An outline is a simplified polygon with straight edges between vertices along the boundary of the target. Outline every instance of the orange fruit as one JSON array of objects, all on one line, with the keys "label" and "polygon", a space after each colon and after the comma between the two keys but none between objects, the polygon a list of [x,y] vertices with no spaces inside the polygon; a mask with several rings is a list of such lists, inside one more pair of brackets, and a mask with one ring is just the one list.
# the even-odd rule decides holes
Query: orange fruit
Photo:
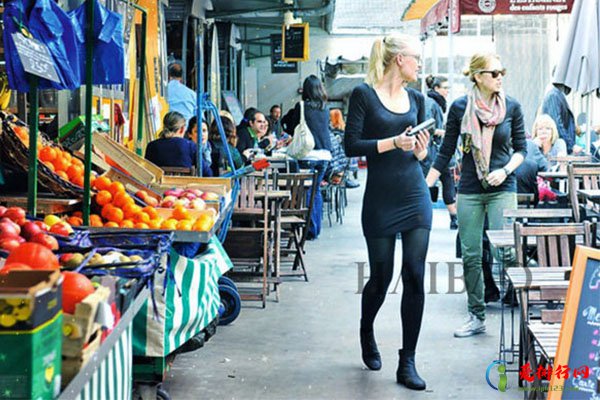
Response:
[{"label": "orange fruit", "polygon": [[70,164],[65,158],[58,156],[52,161],[56,171],[66,171],[70,165]]},{"label": "orange fruit", "polygon": [[109,203],[110,204],[107,204],[102,207],[101,214],[102,218],[107,219],[110,211],[111,210],[115,207],[113,205]]},{"label": "orange fruit", "polygon": [[50,169],[50,170],[54,172],[55,170],[55,168],[53,164],[51,163],[53,162],[45,161],[42,163]]},{"label": "orange fruit", "polygon": [[71,165],[66,171],[70,179],[74,179],[74,178],[79,176],[83,176],[84,171],[83,168],[75,165]]},{"label": "orange fruit", "polygon": [[188,231],[192,230],[192,225],[193,225],[192,221],[186,220],[182,220],[177,223],[177,230],[181,230]]},{"label": "orange fruit", "polygon": [[191,217],[189,211],[181,206],[176,206],[173,210],[171,217],[178,220],[189,220]]},{"label": "orange fruit", "polygon": [[90,217],[90,226],[95,227],[102,227],[103,225],[102,220],[100,216],[95,214],[91,214]]},{"label": "orange fruit", "polygon": [[131,219],[142,210],[141,207],[138,206],[134,204],[126,204],[123,208],[125,218]]},{"label": "orange fruit", "polygon": [[124,209],[124,207],[128,204],[135,204],[134,200],[127,193],[123,192],[118,192],[113,198],[112,203],[117,207]]},{"label": "orange fruit", "polygon": [[122,228],[134,228],[134,222],[128,219],[123,219],[125,220],[121,221],[120,226]]},{"label": "orange fruit", "polygon": [[105,222],[104,227],[111,228],[117,228],[121,226],[117,223],[112,221],[110,221],[106,223]]},{"label": "orange fruit", "polygon": [[158,213],[155,208],[150,206],[145,206],[147,207],[142,208],[142,211],[148,214],[151,220],[158,218]]},{"label": "orange fruit", "polygon": [[72,183],[75,185],[82,187],[84,186],[84,180],[83,176],[77,176],[71,179],[71,183]]},{"label": "orange fruit", "polygon": [[162,220],[157,218],[152,220],[148,223],[149,227],[149,228],[154,229],[159,229],[161,228]]},{"label": "orange fruit", "polygon": [[83,220],[81,217],[71,216],[66,219],[66,222],[73,226],[80,226],[83,224]]},{"label": "orange fruit", "polygon": [[161,228],[163,229],[170,230],[174,230],[178,227],[177,226],[178,221],[174,219],[169,219],[163,222],[162,221]]},{"label": "orange fruit", "polygon": [[67,175],[66,172],[62,171],[63,170],[58,170],[56,173],[59,177],[67,181],[69,180]]},{"label": "orange fruit", "polygon": [[84,168],[84,164],[83,163],[79,158],[73,157],[71,161],[71,164],[75,166],[81,167],[82,169]]},{"label": "orange fruit", "polygon": [[70,164],[71,164],[72,158],[71,154],[66,151],[62,151],[62,158],[63,158]]},{"label": "orange fruit", "polygon": [[106,190],[100,190],[96,195],[96,203],[101,206],[104,206],[112,202],[112,196],[110,192]]},{"label": "orange fruit", "polygon": [[49,146],[44,146],[40,151],[39,157],[41,161],[46,162],[50,162],[57,158],[57,153],[55,149],[53,147]]},{"label": "orange fruit", "polygon": [[145,212],[141,211],[140,212],[134,215],[133,218],[134,222],[147,224],[149,223],[151,219],[149,215]]},{"label": "orange fruit", "polygon": [[102,176],[100,176],[95,180],[94,185],[95,189],[100,190],[108,190],[112,182],[109,178]]},{"label": "orange fruit", "polygon": [[124,214],[122,210],[118,208],[115,207],[111,207],[109,211],[108,210],[107,215],[108,216],[104,217],[110,221],[118,223],[122,221],[124,218]]},{"label": "orange fruit", "polygon": [[200,231],[205,232],[209,231],[212,227],[214,223],[213,219],[209,216],[211,215],[203,214],[194,222],[192,229],[195,231]]},{"label": "orange fruit", "polygon": [[124,185],[120,182],[112,182],[109,187],[108,190],[113,196],[120,192],[121,192],[125,193],[125,189]]},{"label": "orange fruit", "polygon": [[136,223],[134,226],[135,229],[149,229],[149,225],[145,223],[143,223],[139,222],[141,223]]}]

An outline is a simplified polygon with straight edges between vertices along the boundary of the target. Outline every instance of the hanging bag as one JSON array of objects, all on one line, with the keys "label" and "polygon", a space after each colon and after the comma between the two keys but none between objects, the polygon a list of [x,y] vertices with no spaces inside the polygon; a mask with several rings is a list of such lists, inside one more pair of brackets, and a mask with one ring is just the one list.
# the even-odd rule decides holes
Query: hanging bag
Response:
[{"label": "hanging bag", "polygon": [[310,151],[314,150],[315,144],[314,138],[307,124],[306,123],[304,111],[304,102],[300,101],[300,121],[294,130],[294,135],[292,140],[287,149],[287,154],[294,159],[302,159],[306,157]]}]

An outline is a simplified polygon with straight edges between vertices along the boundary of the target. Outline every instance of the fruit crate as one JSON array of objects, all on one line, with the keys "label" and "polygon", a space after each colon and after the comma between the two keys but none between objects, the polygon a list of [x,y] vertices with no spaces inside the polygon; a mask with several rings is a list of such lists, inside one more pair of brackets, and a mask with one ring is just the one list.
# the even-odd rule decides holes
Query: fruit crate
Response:
[{"label": "fruit crate", "polygon": [[112,180],[113,181],[120,182],[124,185],[127,192],[132,195],[133,199],[148,205],[135,195],[139,191],[144,191],[151,197],[155,199],[159,202],[163,198],[160,194],[155,191],[150,189],[145,185],[138,181],[132,177],[126,175],[116,169],[111,167],[107,172],[102,175]]},{"label": "fruit crate", "polygon": [[191,177],[163,176],[161,183],[154,183],[150,185],[150,188],[161,194],[170,189],[176,188],[181,189],[198,189],[207,192],[213,192],[219,195],[219,201],[207,201],[207,204],[214,203],[218,203],[220,209],[225,208],[232,200],[232,180],[229,178],[192,177]]},{"label": "fruit crate", "polygon": [[73,315],[65,313],[63,315],[63,331],[62,354],[66,357],[74,357],[79,358],[83,357],[84,348],[95,333],[100,338],[101,330],[101,326],[96,321],[96,317],[98,309],[101,303],[107,301],[110,293],[110,289],[99,286],[96,291],[85,298],[81,303],[77,304]]},{"label": "fruit crate", "polygon": [[61,386],[62,388],[66,387],[82,368],[92,357],[98,350],[101,344],[101,336],[100,331],[97,331],[91,338],[90,342],[83,348],[78,356],[72,357],[65,357],[63,353],[61,369]]}]

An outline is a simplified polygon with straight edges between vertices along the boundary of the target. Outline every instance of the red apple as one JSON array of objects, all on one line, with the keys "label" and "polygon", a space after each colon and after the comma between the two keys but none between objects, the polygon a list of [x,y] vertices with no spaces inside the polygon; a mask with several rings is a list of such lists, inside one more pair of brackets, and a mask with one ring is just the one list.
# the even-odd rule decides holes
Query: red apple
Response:
[{"label": "red apple", "polygon": [[21,233],[24,238],[28,240],[29,240],[39,233],[43,233],[41,228],[38,225],[31,221],[27,221],[29,222],[24,223],[22,227],[21,228]]},{"label": "red apple", "polygon": [[45,223],[42,221],[35,221],[34,223],[40,227],[42,231],[47,232],[49,231],[49,226]]},{"label": "red apple", "polygon": [[0,249],[7,251],[9,253],[20,246],[21,244],[19,238],[24,241],[24,239],[19,236],[7,236],[1,239],[0,240]]},{"label": "red apple", "polygon": [[0,221],[0,237],[7,236],[19,236],[21,231],[21,228],[16,224],[10,220],[6,219],[5,221],[3,217],[3,221]]},{"label": "red apple", "polygon": [[7,209],[6,207],[2,206],[0,206],[0,217],[3,217]]},{"label": "red apple", "polygon": [[59,249],[59,245],[56,239],[53,237],[42,232],[40,232],[31,238],[30,242],[38,243],[43,245],[49,249],[54,251]]},{"label": "red apple", "polygon": [[3,217],[6,217],[16,222],[25,218],[26,215],[25,210],[19,207],[9,207],[4,214]]},{"label": "red apple", "polygon": [[67,223],[65,222],[59,222],[55,224],[50,228],[50,232],[53,233],[63,236],[69,236],[73,231],[72,227]]}]

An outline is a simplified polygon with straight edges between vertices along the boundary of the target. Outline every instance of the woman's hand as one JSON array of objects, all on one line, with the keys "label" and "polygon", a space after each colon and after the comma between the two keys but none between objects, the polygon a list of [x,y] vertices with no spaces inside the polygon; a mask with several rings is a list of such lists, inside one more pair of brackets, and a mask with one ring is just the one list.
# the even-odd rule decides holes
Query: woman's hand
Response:
[{"label": "woman's hand", "polygon": [[506,171],[503,169],[498,169],[494,171],[490,173],[489,173],[486,179],[490,186],[499,186],[506,180],[507,176]]},{"label": "woman's hand", "polygon": [[534,143],[539,147],[541,148],[542,146],[542,142],[540,138],[538,137],[534,137],[536,138],[532,139],[533,143]]},{"label": "woman's hand", "polygon": [[412,152],[419,161],[423,160],[427,155],[428,147],[430,136],[428,130],[421,130],[416,136],[417,140],[416,141],[415,147]]},{"label": "woman's hand", "polygon": [[411,127],[409,127],[401,134],[393,138],[394,146],[403,150],[404,151],[414,151],[417,140],[416,136],[408,136],[407,133],[411,131]]}]

